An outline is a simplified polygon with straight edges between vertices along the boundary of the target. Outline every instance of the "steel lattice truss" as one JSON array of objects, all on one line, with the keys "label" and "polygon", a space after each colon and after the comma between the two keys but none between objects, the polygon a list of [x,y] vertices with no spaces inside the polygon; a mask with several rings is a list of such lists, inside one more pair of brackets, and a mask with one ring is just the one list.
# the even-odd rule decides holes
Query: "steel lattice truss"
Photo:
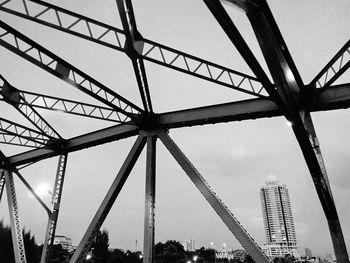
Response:
[{"label": "steel lattice truss", "polygon": [[[350,40],[345,44],[309,84],[304,84],[295,65],[271,12],[265,0],[225,0],[246,14],[253,29],[272,77],[271,81],[257,60],[219,0],[203,0],[212,15],[253,72],[252,76],[147,39],[138,31],[131,0],[115,0],[122,23],[121,29],[40,0],[1,0],[0,12],[10,14],[94,43],[126,54],[132,63],[142,103],[140,107],[36,42],[0,19],[0,42],[1,46],[63,81],[95,100],[96,104],[32,92],[24,91],[29,87],[14,87],[4,75],[0,75],[0,103],[10,104],[33,125],[28,127],[0,115],[0,143],[34,148],[12,156],[1,154],[0,179],[0,200],[6,185],[9,203],[15,253],[17,262],[25,262],[24,249],[12,174],[19,177],[46,210],[49,216],[41,263],[49,262],[58,216],[68,153],[134,136],[138,136],[132,148],[89,226],[70,262],[81,262],[90,249],[93,239],[104,221],[145,145],[147,146],[144,262],[154,262],[154,239],[155,171],[156,141],[160,140],[166,147],[233,234],[256,262],[270,262],[260,248],[167,133],[173,128],[185,127],[279,116],[285,116],[290,122],[307,164],[328,222],[336,257],[338,262],[348,262],[348,257],[340,224],[310,112],[350,107],[350,83],[333,85],[350,66]],[[156,113],[152,104],[151,93],[152,89],[148,82],[144,61],[152,63],[231,89],[235,92],[250,95],[250,99],[171,112]],[[19,173],[20,167],[60,155],[53,194],[53,208],[48,208]],[[39,114],[39,109],[52,110],[116,124],[106,128],[71,138],[63,138],[44,117]]]}]

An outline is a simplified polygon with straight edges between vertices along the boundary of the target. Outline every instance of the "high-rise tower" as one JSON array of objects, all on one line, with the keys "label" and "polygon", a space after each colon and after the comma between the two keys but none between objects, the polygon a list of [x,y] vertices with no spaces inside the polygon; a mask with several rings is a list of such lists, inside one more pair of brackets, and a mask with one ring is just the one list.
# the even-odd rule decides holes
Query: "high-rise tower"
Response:
[{"label": "high-rise tower", "polygon": [[270,174],[266,181],[266,185],[260,188],[260,196],[265,229],[265,232],[267,244],[263,246],[263,250],[268,256],[273,257],[283,256],[287,254],[297,256],[296,236],[288,190],[285,185],[280,184],[276,176]]}]

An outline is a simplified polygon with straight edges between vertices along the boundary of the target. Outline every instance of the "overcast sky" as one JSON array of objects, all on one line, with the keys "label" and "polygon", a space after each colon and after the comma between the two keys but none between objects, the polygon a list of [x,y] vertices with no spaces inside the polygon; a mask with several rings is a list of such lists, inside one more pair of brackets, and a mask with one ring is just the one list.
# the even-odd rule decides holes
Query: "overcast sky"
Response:
[{"label": "overcast sky", "polygon": [[[170,135],[248,231],[260,245],[265,243],[264,230],[259,195],[259,190],[268,175],[275,174],[289,190],[299,249],[303,253],[305,247],[309,247],[316,256],[333,252],[326,220],[319,202],[304,160],[293,133],[281,117],[171,130]],[[252,74],[249,69],[225,35],[202,1],[170,0],[133,1],[139,31],[144,37],[245,73]],[[349,38],[350,13],[350,2],[345,0],[328,1],[272,0],[268,2],[305,84],[309,83]],[[225,241],[229,247],[240,248],[236,240],[160,142],[157,144],[156,241],[195,239],[198,247],[202,246],[209,247],[211,241],[219,249]],[[57,234],[68,235],[77,245],[136,138],[123,140],[73,153],[69,156]],[[131,63],[125,54],[44,27],[0,12],[0,18],[135,103],[141,105]],[[350,246],[350,213],[348,202],[350,195],[349,163],[350,151],[348,136],[350,130],[349,109],[329,112],[320,112],[312,115],[319,139],[347,245]],[[249,97],[224,87],[145,62],[154,110],[160,112],[233,101]],[[138,249],[142,249],[145,161],[144,151],[102,227],[108,229],[110,236],[110,248],[134,249],[138,240]],[[95,101],[73,88],[1,47],[0,52],[0,73],[13,85],[20,89],[89,102]],[[16,178],[16,186],[22,225],[34,233],[39,243],[43,241],[47,218],[45,212]],[[107,1],[78,0],[50,2],[121,28],[115,1]],[[113,124],[74,117],[47,111],[40,111],[64,138],[68,138]],[[42,182],[53,183],[56,169],[57,157],[37,163],[21,171],[33,188]],[[245,15],[232,7],[226,6],[227,11],[265,69],[265,65]],[[0,103],[1,116],[29,126],[17,112],[4,103]],[[9,222],[6,198],[4,195],[0,207],[0,217]],[[0,144],[0,149],[9,156],[24,149]],[[349,82],[349,73],[337,82]]]}]

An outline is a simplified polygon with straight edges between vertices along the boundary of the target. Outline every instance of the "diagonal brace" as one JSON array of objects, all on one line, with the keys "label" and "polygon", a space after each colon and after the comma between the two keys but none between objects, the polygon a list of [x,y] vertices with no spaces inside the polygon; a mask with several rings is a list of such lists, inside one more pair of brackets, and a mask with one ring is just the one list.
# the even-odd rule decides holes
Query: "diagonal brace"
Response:
[{"label": "diagonal brace", "polygon": [[258,245],[235,217],[225,205],[221,199],[217,195],[208,184],[202,176],[196,169],[193,165],[182,152],[180,149],[165,132],[161,133],[158,136],[162,142],[175,159],[183,169],[195,185],[222,220],[240,243],[246,250],[256,263],[271,262],[266,256]]},{"label": "diagonal brace", "polygon": [[120,192],[130,173],[138,158],[141,153],[146,141],[145,137],[143,135],[139,135],[116,177],[107,193],[94,217],[90,224],[81,241],[78,247],[72,257],[69,263],[80,263],[84,261],[87,253],[88,253],[95,237],[108,214]]},{"label": "diagonal brace", "polygon": [[319,93],[323,91],[335,82],[350,66],[350,39],[344,45],[322,70],[317,75],[310,83],[309,86],[310,89],[318,89],[317,92]]},{"label": "diagonal brace", "polygon": [[278,88],[278,96],[282,102],[279,105],[287,119],[292,122],[292,127],[301,149],[313,180],[319,198],[328,222],[336,258],[339,263],[348,263],[349,261],[345,241],[343,236],[339,219],[329,183],[325,166],[320,150],[318,141],[307,104],[309,92],[303,84],[298,72],[290,55],[275,21],[266,1],[262,0],[259,3],[259,11],[246,13],[252,25],[262,51],[273,78]]}]

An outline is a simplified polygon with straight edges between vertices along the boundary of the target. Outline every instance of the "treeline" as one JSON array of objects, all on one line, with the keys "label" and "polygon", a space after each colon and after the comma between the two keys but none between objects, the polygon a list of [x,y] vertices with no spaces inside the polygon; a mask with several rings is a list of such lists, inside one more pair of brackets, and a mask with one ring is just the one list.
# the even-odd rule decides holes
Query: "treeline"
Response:
[{"label": "treeline", "polygon": [[[164,243],[160,242],[155,245],[155,255],[156,263],[185,263],[189,262],[202,263],[219,263],[223,262],[228,263],[240,263],[240,259],[235,259],[230,261],[222,259],[215,258],[215,250],[202,247],[194,252],[185,251],[184,248],[180,242],[173,240],[169,240]],[[90,251],[87,256],[85,262],[88,263],[142,263],[143,259],[143,255],[140,251],[134,252],[129,250],[125,251],[118,249],[109,249],[109,240],[108,231],[104,230],[99,232],[95,238]],[[0,223],[0,255],[1,263],[15,263],[10,227],[4,225],[2,220]],[[23,231],[24,242],[26,253],[27,263],[39,263],[41,258],[42,246],[38,246],[36,243],[35,238],[30,232]],[[51,263],[68,263],[72,255],[73,254],[63,249],[61,245],[55,245],[52,252]],[[248,255],[243,262],[248,263],[254,263]]]},{"label": "treeline", "polygon": [[[0,221],[0,255],[1,263],[14,263],[15,261],[13,250],[13,247],[10,227],[4,225],[3,221]],[[27,263],[35,263],[40,262],[40,254],[41,252],[40,247],[37,246],[34,235],[31,234],[29,230],[27,233],[24,229],[23,232],[23,239],[26,251],[26,255]]]}]

